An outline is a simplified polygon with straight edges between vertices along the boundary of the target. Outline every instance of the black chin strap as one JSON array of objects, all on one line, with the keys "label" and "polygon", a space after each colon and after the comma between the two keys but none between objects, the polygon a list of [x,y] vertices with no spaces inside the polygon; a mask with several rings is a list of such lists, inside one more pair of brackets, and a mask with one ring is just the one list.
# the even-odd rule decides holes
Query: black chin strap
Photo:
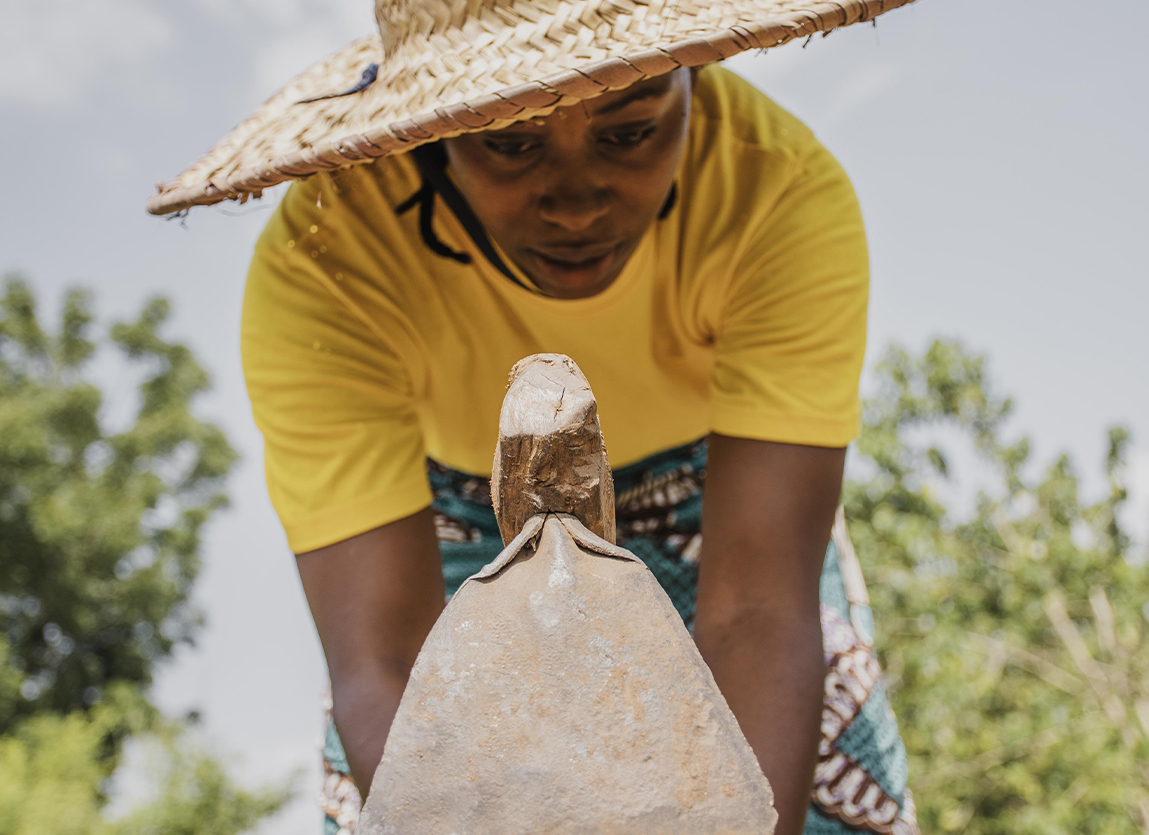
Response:
[{"label": "black chin strap", "polygon": [[665,220],[670,214],[676,205],[678,193],[677,182],[674,182],[658,215],[658,220]]},{"label": "black chin strap", "polygon": [[[433,214],[436,192],[441,197],[480,251],[499,272],[519,286],[524,286],[498,254],[485,230],[466,201],[446,173],[447,158],[442,145],[438,142],[418,147],[410,152],[415,160],[422,178],[422,184],[416,192],[395,209],[400,216],[419,204],[419,227],[421,236],[429,249],[437,255],[464,264],[472,264],[471,255],[453,250],[436,236],[433,226]],[[677,182],[671,188],[658,216],[659,221],[665,219],[672,211],[677,201]]]},{"label": "black chin strap", "polygon": [[436,236],[433,227],[433,213],[435,190],[428,180],[424,180],[420,188],[409,198],[396,208],[396,213],[402,215],[415,206],[419,204],[419,229],[424,242],[436,255],[454,260],[462,264],[469,264],[473,261],[468,254],[452,250]]},{"label": "black chin strap", "polygon": [[483,227],[464,198],[447,175],[446,170],[447,161],[445,151],[438,142],[416,148],[411,152],[420,171],[423,181],[419,191],[397,208],[397,213],[401,214],[409,209],[416,203],[420,203],[420,232],[427,246],[437,254],[464,264],[471,264],[471,258],[468,254],[453,251],[437,238],[432,225],[434,198],[437,192],[483,255],[506,277],[519,286],[524,286],[499,256]]}]

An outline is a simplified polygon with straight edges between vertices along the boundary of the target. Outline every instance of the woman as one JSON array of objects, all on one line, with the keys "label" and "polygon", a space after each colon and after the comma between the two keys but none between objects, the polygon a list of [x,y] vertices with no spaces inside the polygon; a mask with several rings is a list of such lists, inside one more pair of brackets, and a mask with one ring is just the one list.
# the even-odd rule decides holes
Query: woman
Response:
[{"label": "woman", "polygon": [[378,1],[381,41],[368,38],[306,73],[158,196],[149,207],[158,212],[255,192],[273,182],[382,155],[378,161],[311,177],[292,186],[257,245],[245,298],[242,354],[255,417],[264,433],[268,486],[294,552],[331,672],[334,722],[327,744],[329,830],[349,829],[375,769],[411,666],[448,593],[501,549],[486,485],[507,371],[523,355],[556,351],[574,357],[593,386],[617,484],[619,542],[645,560],[676,603],[774,789],[780,835],[854,831],[915,833],[902,750],[870,647],[865,593],[845,538],[826,548],[840,490],[845,447],[856,434],[868,280],[864,235],[855,197],[843,172],[803,125],[734,75],[706,62],[871,16],[899,3],[760,0],[690,7],[652,2],[473,4]]}]

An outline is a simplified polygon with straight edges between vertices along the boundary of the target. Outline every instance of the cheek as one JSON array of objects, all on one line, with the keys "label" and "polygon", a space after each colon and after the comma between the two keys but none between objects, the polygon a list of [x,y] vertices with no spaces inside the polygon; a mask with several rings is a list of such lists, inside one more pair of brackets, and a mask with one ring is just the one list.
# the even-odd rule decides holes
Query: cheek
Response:
[{"label": "cheek", "polygon": [[520,225],[530,207],[531,199],[530,189],[493,170],[482,161],[481,150],[469,147],[468,137],[461,137],[447,142],[456,144],[447,146],[449,165],[454,179],[461,193],[481,223],[498,237],[503,237],[502,232],[512,232]]},{"label": "cheek", "polygon": [[528,226],[532,217],[533,197],[529,188],[484,177],[476,180],[464,193],[472,209],[482,224],[500,240],[511,239]]},{"label": "cheek", "polygon": [[647,149],[643,163],[630,167],[620,179],[619,193],[626,196],[625,201],[636,208],[640,205],[646,207],[654,206],[656,211],[662,207],[668,190],[674,181],[683,147],[682,137],[673,135],[657,143],[654,143]]}]

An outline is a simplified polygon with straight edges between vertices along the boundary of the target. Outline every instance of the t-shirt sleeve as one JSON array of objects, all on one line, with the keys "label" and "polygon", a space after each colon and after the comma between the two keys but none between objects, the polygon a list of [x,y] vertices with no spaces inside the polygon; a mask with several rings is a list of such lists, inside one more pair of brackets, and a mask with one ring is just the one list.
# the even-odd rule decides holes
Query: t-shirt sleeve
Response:
[{"label": "t-shirt sleeve", "polygon": [[869,274],[867,250],[859,204],[844,171],[827,151],[813,141],[804,154],[794,160],[794,178],[768,213],[756,222],[738,259],[715,342],[716,362],[711,381],[712,430],[729,436],[824,447],[844,447],[857,436],[860,414],[858,386],[865,348]]},{"label": "t-shirt sleeve", "polygon": [[242,327],[243,368],[255,420],[263,435],[265,472],[271,500],[284,526],[291,549],[297,554],[325,546],[415,513],[430,503],[423,442],[408,364],[404,362],[404,324],[398,314],[392,322],[372,310],[375,318],[364,315],[347,293],[345,282],[354,282],[354,276],[328,270],[313,256],[307,217],[292,217],[302,203],[289,194],[257,244],[245,292]]}]

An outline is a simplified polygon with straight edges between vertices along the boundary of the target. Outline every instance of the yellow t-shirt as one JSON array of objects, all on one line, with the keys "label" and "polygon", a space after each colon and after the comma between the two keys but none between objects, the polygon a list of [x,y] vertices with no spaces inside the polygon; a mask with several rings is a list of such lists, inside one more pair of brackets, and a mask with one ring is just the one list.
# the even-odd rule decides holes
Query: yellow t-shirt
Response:
[{"label": "yellow t-shirt", "polygon": [[293,184],[257,244],[245,295],[242,332],[243,363],[255,418],[265,438],[265,467],[271,498],[296,553],[324,546],[414,513],[431,502],[424,457],[468,473],[489,476],[508,371],[517,360],[536,352],[562,352],[577,361],[593,388],[611,464],[624,465],[715,432],[731,436],[828,447],[843,447],[855,437],[859,420],[858,383],[864,352],[869,264],[859,208],[845,173],[805,126],[738,77],[717,66],[700,73],[674,208],[651,227],[615,282],[595,297],[573,300],[552,299],[512,282],[487,260],[443,201],[436,196],[433,230],[443,243],[472,257],[470,266],[431,252],[418,232],[418,211],[395,212],[422,184],[416,164],[403,154]]}]

